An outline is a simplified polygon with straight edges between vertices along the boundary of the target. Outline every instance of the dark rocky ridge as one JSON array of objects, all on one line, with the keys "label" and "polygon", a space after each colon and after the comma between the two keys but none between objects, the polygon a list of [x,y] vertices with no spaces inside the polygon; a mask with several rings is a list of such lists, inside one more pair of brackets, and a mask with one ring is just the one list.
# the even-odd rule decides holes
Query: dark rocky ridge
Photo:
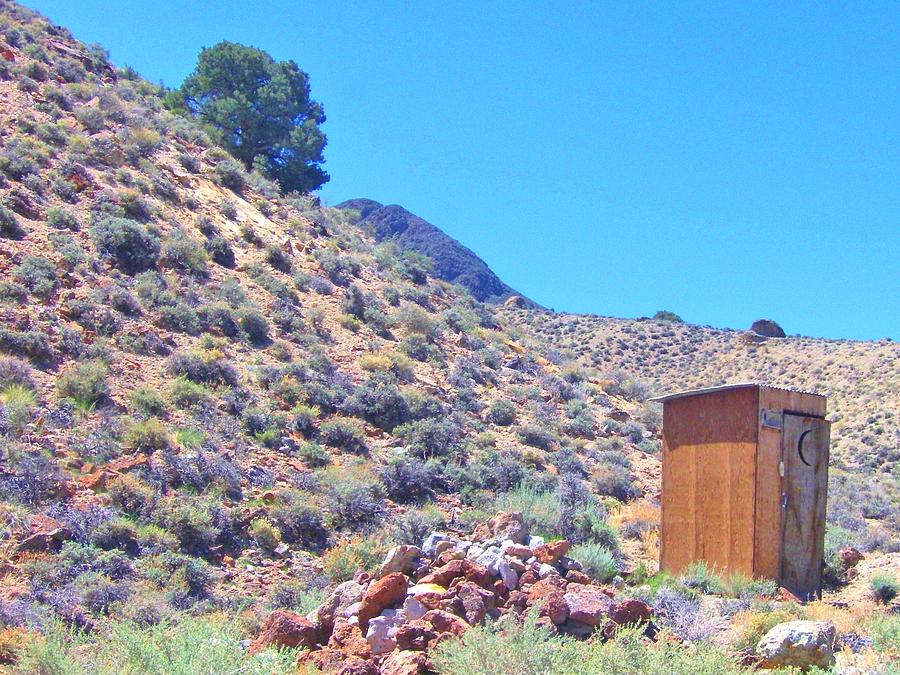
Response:
[{"label": "dark rocky ridge", "polygon": [[[359,226],[371,229],[378,242],[392,240],[402,249],[415,250],[430,257],[434,262],[434,273],[438,278],[466,287],[478,301],[498,304],[519,293],[506,284],[491,270],[487,264],[472,251],[433,225],[398,205],[383,205],[373,200],[361,198],[349,200],[338,204],[336,208],[357,210],[360,214]],[[537,307],[536,303],[526,299],[528,306]]]}]

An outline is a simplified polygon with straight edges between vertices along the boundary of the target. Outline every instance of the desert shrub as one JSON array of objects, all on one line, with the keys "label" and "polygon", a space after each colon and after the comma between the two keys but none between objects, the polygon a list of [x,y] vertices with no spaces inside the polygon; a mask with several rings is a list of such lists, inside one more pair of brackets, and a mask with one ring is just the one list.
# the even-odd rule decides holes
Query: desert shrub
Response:
[{"label": "desert shrub", "polygon": [[73,399],[80,404],[90,406],[101,402],[109,396],[108,369],[102,362],[95,361],[70,364],[58,375],[56,383],[57,390],[60,397]]},{"label": "desert shrub", "polygon": [[242,643],[244,635],[237,621],[215,616],[194,617],[186,615],[175,620],[143,625],[129,621],[115,621],[102,636],[86,636],[55,624],[46,639],[32,643],[22,656],[18,668],[24,673],[44,673],[56,675],[74,675],[88,672],[105,673],[125,673],[138,672],[150,675],[186,675],[197,672],[199,663],[207,673],[240,673],[244,675],[285,675],[297,671],[290,651],[279,652],[272,648],[249,657]]},{"label": "desert shrub", "polygon": [[687,566],[682,572],[681,579],[681,583],[685,586],[689,588],[695,589],[704,594],[720,594],[724,592],[726,588],[725,584],[721,577],[710,568],[705,561],[696,561]]},{"label": "desert shrub", "polygon": [[410,304],[404,304],[395,313],[393,320],[409,334],[417,334],[422,336],[432,342],[440,335],[440,324],[425,311],[416,305]]},{"label": "desert shrub", "polygon": [[48,234],[48,239],[56,252],[62,255],[69,269],[73,269],[78,265],[86,261],[87,257],[85,252],[73,237],[66,234],[56,232],[52,232]]},{"label": "desert shrub", "polygon": [[384,373],[376,373],[360,386],[353,393],[344,404],[344,411],[352,415],[361,417],[377,427],[390,431],[403,422],[407,421],[408,415],[406,400],[401,394],[396,385],[396,379],[393,375]]},{"label": "desert shrub", "polygon": [[227,360],[222,352],[214,350],[193,350],[186,352],[177,352],[168,360],[168,371],[175,376],[183,376],[190,381],[201,384],[220,384],[234,386],[238,385],[239,377],[237,371],[233,365]]},{"label": "desert shrub", "polygon": [[266,246],[265,252],[266,260],[273,268],[284,273],[289,274],[292,269],[292,263],[290,255],[283,249],[277,246],[271,244]]},{"label": "desert shrub", "polygon": [[37,362],[50,362],[53,358],[54,354],[46,334],[37,330],[27,331],[18,331],[0,327],[0,350],[15,355],[24,355]]},{"label": "desert shrub", "polygon": [[139,540],[140,536],[137,526],[129,520],[122,518],[115,518],[104,521],[92,532],[92,544],[104,550],[120,549],[131,555],[136,555],[139,551]]},{"label": "desert shrub", "polygon": [[171,398],[174,404],[180,408],[193,408],[203,404],[209,404],[213,399],[212,392],[202,384],[194,382],[182,375],[174,379],[171,386],[170,393]]},{"label": "desert shrub", "polygon": [[116,199],[119,207],[125,215],[137,221],[146,222],[152,219],[154,215],[153,209],[150,202],[136,189],[124,189],[119,191]]},{"label": "desert shrub", "polygon": [[417,457],[409,458],[401,456],[392,458],[379,472],[380,477],[388,496],[400,503],[409,503],[427,498],[434,497],[434,487],[440,487],[444,482],[441,467],[436,461],[425,462]]},{"label": "desert shrub", "polygon": [[553,445],[556,440],[554,434],[543,427],[535,424],[527,424],[520,426],[517,430],[517,435],[521,442],[530,446],[545,450],[549,450]]},{"label": "desert shrub", "polygon": [[405,401],[405,405],[410,420],[419,420],[429,418],[435,418],[446,415],[447,411],[446,407],[440,399],[420,389],[412,387],[408,387],[402,391],[402,395]]},{"label": "desert shrub", "polygon": [[17,438],[32,420],[34,409],[37,403],[37,398],[32,388],[18,384],[9,384],[0,388],[0,433],[7,433]]},{"label": "desert shrub", "polygon": [[873,595],[877,601],[888,605],[893,599],[897,597],[900,590],[900,583],[895,575],[885,573],[874,573],[870,579],[870,587]]},{"label": "desert shrub", "polygon": [[608,548],[596,543],[582,543],[573,547],[569,554],[572,558],[579,561],[583,564],[585,572],[597,581],[604,582],[610,581],[618,574],[618,570],[614,555]]},{"label": "desert shrub", "polygon": [[487,418],[489,422],[499,426],[508,426],[514,423],[516,418],[516,407],[509,401],[504,399],[500,399],[493,402],[489,407],[487,411]]},{"label": "desert shrub", "polygon": [[320,437],[325,444],[355,454],[366,454],[368,449],[363,432],[359,425],[355,420],[344,418],[336,418],[323,423],[320,428]]},{"label": "desert shrub", "polygon": [[459,420],[454,416],[436,419],[429,418],[408,422],[395,428],[393,432],[396,437],[409,448],[411,452],[425,460],[435,457],[459,457],[463,452],[463,443],[464,433]]},{"label": "desert shrub", "polygon": [[0,281],[0,302],[9,303],[22,303],[26,302],[28,294],[28,290],[20,284],[8,281]]},{"label": "desert shrub", "polygon": [[157,493],[152,487],[133,475],[125,474],[115,478],[107,485],[107,492],[112,503],[126,513],[134,515],[146,515],[157,501]]},{"label": "desert shrub", "polygon": [[874,619],[871,626],[873,645],[876,650],[891,657],[896,657],[900,652],[900,617],[896,616],[879,616]]},{"label": "desert shrub", "polygon": [[90,229],[99,253],[103,256],[111,259],[124,273],[132,275],[151,269],[156,266],[160,248],[158,235],[139,223],[125,218],[106,217],[102,219]]},{"label": "desert shrub", "polygon": [[209,238],[204,245],[206,251],[211,259],[217,264],[227,268],[232,268],[235,264],[235,257],[229,241],[224,237],[217,235]]},{"label": "desert shrub", "polygon": [[627,469],[613,464],[600,464],[593,472],[591,477],[594,488],[599,495],[609,496],[624,502],[640,496],[640,491],[634,484],[631,475]]},{"label": "desert shrub", "polygon": [[251,342],[258,345],[267,343],[269,339],[270,327],[268,321],[263,313],[258,310],[251,308],[247,308],[242,310],[239,316],[238,322],[241,328],[247,335]]},{"label": "desert shrub", "polygon": [[15,357],[0,357],[0,388],[4,388],[12,385],[20,386],[29,389],[34,389],[34,383],[31,376],[32,369],[28,363]]},{"label": "desert shrub", "polygon": [[373,537],[355,537],[338,544],[326,552],[322,558],[325,571],[332,581],[338,583],[352,579],[357,570],[375,571],[389,549],[385,543]]},{"label": "desert shrub", "polygon": [[231,159],[225,159],[217,163],[214,170],[214,179],[221,185],[228,188],[237,193],[241,193],[245,187],[246,177],[243,166],[238,161]]},{"label": "desert shrub", "polygon": [[146,420],[136,422],[131,425],[125,434],[124,441],[125,446],[135,451],[148,453],[169,448],[172,444],[172,439],[166,426],[156,419],[151,418]]},{"label": "desert shrub", "polygon": [[205,276],[209,257],[202,244],[182,231],[178,231],[163,242],[161,250],[161,260],[164,265],[182,272]]},{"label": "desert shrub", "polygon": [[192,335],[199,333],[202,325],[199,317],[196,311],[191,307],[185,303],[180,301],[173,304],[166,304],[157,308],[159,315],[159,321],[160,325],[169,330]]},{"label": "desert shrub", "polygon": [[317,443],[311,442],[300,445],[297,453],[298,457],[308,466],[315,468],[327,466],[331,461],[331,457],[326,448]]},{"label": "desert shrub", "polygon": [[554,490],[542,489],[525,483],[521,483],[513,489],[499,495],[490,505],[490,511],[516,511],[521,512],[532,533],[544,536],[557,536],[557,528],[561,513],[561,506],[558,496]]},{"label": "desert shrub", "polygon": [[167,404],[157,390],[149,386],[140,386],[131,392],[129,396],[129,400],[133,408],[139,413],[147,417],[165,417],[167,413]]},{"label": "desert shrub", "polygon": [[317,552],[323,550],[327,544],[328,538],[328,531],[322,518],[320,510],[310,504],[309,496],[296,491],[284,491],[279,494],[276,502],[270,510],[269,515],[273,522],[277,526],[283,541],[293,544],[298,544],[304,549]]},{"label": "desert shrub", "polygon": [[330,281],[339,286],[346,286],[349,282],[351,277],[358,276],[361,271],[361,265],[357,260],[349,256],[343,256],[326,249],[319,249],[314,255],[321,268]]},{"label": "desert shrub", "polygon": [[155,523],[172,532],[178,540],[181,548],[184,552],[193,555],[208,555],[216,546],[220,532],[216,526],[213,514],[204,504],[198,504],[193,500],[170,498],[160,504],[152,516]]},{"label": "desert shrub", "polygon": [[46,220],[49,225],[57,229],[66,229],[72,231],[76,231],[80,230],[80,223],[77,217],[70,211],[64,208],[58,207],[52,207],[47,210]]},{"label": "desert shrub", "polygon": [[26,233],[25,229],[21,225],[18,218],[13,211],[0,204],[0,236],[11,239],[20,239],[24,237]]},{"label": "desert shrub", "polygon": [[260,407],[253,406],[245,409],[243,416],[243,423],[248,433],[264,446],[274,449],[278,447],[281,439],[281,431],[285,423],[284,416],[280,414],[274,414]]},{"label": "desert shrub", "polygon": [[250,525],[250,531],[253,538],[260,547],[260,548],[269,553],[273,552],[276,547],[280,544],[280,535],[278,531],[268,519],[260,517],[253,520]]}]

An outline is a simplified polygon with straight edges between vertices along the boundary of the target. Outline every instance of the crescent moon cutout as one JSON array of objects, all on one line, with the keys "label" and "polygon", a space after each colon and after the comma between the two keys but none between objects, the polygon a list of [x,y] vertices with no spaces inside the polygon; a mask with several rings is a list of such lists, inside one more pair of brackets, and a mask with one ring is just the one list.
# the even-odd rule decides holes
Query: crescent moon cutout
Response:
[{"label": "crescent moon cutout", "polygon": [[805,430],[801,435],[798,441],[798,448],[797,448],[799,456],[802,462],[808,466],[813,466],[806,459],[803,453],[803,442],[806,436],[811,433],[811,430]]}]

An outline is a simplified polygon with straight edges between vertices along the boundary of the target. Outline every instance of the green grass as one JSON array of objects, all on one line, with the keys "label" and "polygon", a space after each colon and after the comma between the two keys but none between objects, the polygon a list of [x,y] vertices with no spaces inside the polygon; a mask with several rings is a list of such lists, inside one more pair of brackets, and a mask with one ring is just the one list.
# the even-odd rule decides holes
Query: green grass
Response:
[{"label": "green grass", "polygon": [[461,638],[441,643],[432,656],[436,671],[445,675],[492,675],[499,673],[518,675],[564,674],[569,675],[618,674],[675,675],[717,675],[750,673],[717,647],[707,644],[697,644],[688,649],[662,636],[656,643],[647,643],[638,629],[621,629],[614,640],[604,643],[596,641],[580,642],[565,637],[554,637],[536,625],[533,614],[521,626],[513,625],[500,632],[487,625],[470,629]]},{"label": "green grass", "polygon": [[569,554],[572,558],[581,562],[584,566],[584,571],[594,579],[601,582],[611,581],[618,573],[617,565],[613,553],[607,548],[597,543],[583,543],[572,548]]},{"label": "green grass", "polygon": [[244,638],[234,621],[221,617],[180,617],[177,622],[165,622],[145,629],[127,621],[113,624],[104,633],[88,636],[67,629],[59,625],[52,627],[45,639],[36,642],[26,649],[13,672],[19,674],[66,675],[278,675],[296,672],[293,653],[268,650],[251,657],[241,648],[240,641]]},{"label": "green grass", "polygon": [[559,538],[559,521],[561,514],[561,507],[556,491],[540,491],[532,487],[523,485],[505,493],[500,494],[493,502],[489,511],[493,512],[502,511],[510,512],[517,511],[522,513],[532,533],[547,538]]}]

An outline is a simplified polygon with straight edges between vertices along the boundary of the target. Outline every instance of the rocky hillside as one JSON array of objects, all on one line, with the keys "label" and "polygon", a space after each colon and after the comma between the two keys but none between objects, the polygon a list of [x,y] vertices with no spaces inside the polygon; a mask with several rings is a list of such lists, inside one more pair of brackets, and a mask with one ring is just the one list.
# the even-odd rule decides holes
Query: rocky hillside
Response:
[{"label": "rocky hillside", "polygon": [[[753,648],[768,628],[787,617],[850,621],[850,609],[802,608],[764,582],[720,577],[700,566],[677,578],[658,573],[659,412],[641,402],[642,392],[566,359],[514,315],[476,301],[465,289],[437,277],[428,259],[358,226],[353,212],[322,207],[314,197],[281,193],[277,185],[233,160],[194,121],[165,110],[160,89],[26,8],[0,0],[0,586],[0,671],[23,673],[153,673],[236,672],[443,673],[506,672],[523,659],[536,659],[533,672],[572,672],[573,664],[592,663],[596,672],[622,672],[623,664],[647,663],[646,672],[744,672],[739,659],[761,660]],[[860,558],[840,554],[855,543],[872,569],[895,572],[882,520],[849,509],[828,543],[829,580],[840,589]],[[861,600],[864,636],[828,647],[885,662],[894,624],[882,623],[891,584]],[[505,628],[478,627],[483,611]],[[434,583],[421,597],[411,588]]]},{"label": "rocky hillside", "polygon": [[[435,226],[398,205],[385,206],[370,199],[354,199],[338,204],[337,208],[353,210],[358,213],[357,223],[371,232],[377,241],[395,243],[402,251],[415,251],[427,256],[433,261],[433,272],[437,278],[460,285],[468,290],[474,298],[482,302],[498,304],[519,293],[505,283],[473,252]],[[522,300],[527,305],[535,305],[530,300]]]}]

